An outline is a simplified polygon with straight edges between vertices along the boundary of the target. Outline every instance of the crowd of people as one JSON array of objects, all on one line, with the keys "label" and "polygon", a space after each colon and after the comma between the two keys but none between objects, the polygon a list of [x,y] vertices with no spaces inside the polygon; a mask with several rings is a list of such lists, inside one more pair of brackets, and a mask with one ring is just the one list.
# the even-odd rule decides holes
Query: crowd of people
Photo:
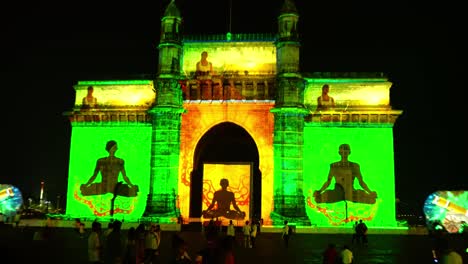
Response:
[{"label": "crowd of people", "polygon": [[[260,234],[261,222],[254,219],[234,224],[231,219],[227,225],[222,225],[218,219],[211,219],[199,235],[200,240],[195,242],[187,237],[185,231],[171,231],[163,232],[160,225],[155,223],[128,223],[124,231],[122,227],[123,221],[117,220],[107,223],[105,229],[102,222],[95,221],[90,224],[76,219],[75,226],[76,239],[86,246],[86,256],[82,255],[90,263],[151,264],[162,263],[178,264],[203,263],[216,263],[233,264],[240,261],[236,258],[240,252],[256,251],[257,245],[257,239]],[[322,263],[357,263],[355,257],[362,258],[361,253],[368,249],[367,227],[362,219],[355,222],[354,228],[355,233],[350,237],[351,241],[337,241],[329,240],[321,254]],[[445,233],[438,232],[430,235],[434,242],[433,253],[434,259],[441,263],[463,263],[450,261],[460,261],[462,257],[453,246]],[[277,243],[276,248],[283,248],[284,252],[294,252],[298,246],[295,235],[296,231],[295,226],[285,221],[279,235],[268,234],[268,239],[276,237],[276,241],[267,242]],[[43,228],[37,229],[33,236],[33,242],[59,241],[56,236],[59,235],[53,225],[46,224]],[[265,248],[265,239],[260,239],[260,248]],[[281,239],[284,244],[280,247]]]},{"label": "crowd of people", "polygon": [[[90,233],[86,232],[84,223],[77,220],[75,228],[80,238],[87,239],[88,251],[88,259],[90,263],[151,264],[161,263],[160,254],[160,246],[162,238],[162,232],[160,224],[140,224],[136,227],[130,227],[126,232],[122,231],[122,222],[117,220],[108,223],[107,228],[103,229],[102,224],[97,221],[92,222]],[[215,219],[211,219],[203,229],[202,232],[206,240],[206,246],[197,252],[190,254],[189,245],[177,231],[172,235],[170,259],[170,263],[178,264],[201,263],[216,263],[235,264],[235,260],[234,247],[238,246],[248,248],[255,248],[255,241],[260,229],[260,222],[256,220],[246,221],[244,227],[235,227],[231,219],[228,225],[224,227],[216,224]],[[237,243],[238,236],[243,236],[243,243]],[[164,252],[166,256],[168,252]]]}]

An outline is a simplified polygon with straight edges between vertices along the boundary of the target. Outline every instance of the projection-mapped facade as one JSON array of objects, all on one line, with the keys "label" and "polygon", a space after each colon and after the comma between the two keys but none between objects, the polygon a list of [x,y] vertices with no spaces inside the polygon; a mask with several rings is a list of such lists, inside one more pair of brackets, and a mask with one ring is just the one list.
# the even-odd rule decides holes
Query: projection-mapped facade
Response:
[{"label": "projection-mapped facade", "polygon": [[[181,32],[182,16],[172,0],[161,20],[158,72],[151,80],[79,81],[75,86],[76,100],[74,109],[67,113],[72,125],[67,206],[67,214],[76,217],[116,217],[131,220],[146,218],[170,222],[179,217],[208,217],[220,213],[222,218],[239,220],[261,218],[264,224],[279,225],[285,220],[297,225],[337,226],[363,219],[371,226],[396,226],[392,128],[401,111],[391,109],[389,94],[392,83],[381,73],[301,73],[299,68],[300,44],[297,28],[299,16],[292,0],[286,0],[278,17],[278,32],[274,34],[239,34],[187,36]],[[230,200],[233,194],[235,203],[220,203],[226,212],[221,213],[215,200]],[[229,183],[221,194],[220,182],[226,178]]]}]

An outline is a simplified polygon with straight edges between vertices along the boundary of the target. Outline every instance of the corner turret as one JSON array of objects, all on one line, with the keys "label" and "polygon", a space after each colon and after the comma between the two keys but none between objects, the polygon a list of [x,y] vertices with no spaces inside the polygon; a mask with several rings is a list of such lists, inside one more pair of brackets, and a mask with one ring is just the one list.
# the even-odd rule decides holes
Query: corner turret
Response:
[{"label": "corner turret", "polygon": [[181,28],[182,20],[179,9],[177,7],[174,0],[172,0],[167,7],[161,20],[161,31],[160,42],[158,46],[159,52],[158,74],[162,77],[166,75],[172,75],[176,76],[180,75],[181,67],[182,41],[182,35]]},{"label": "corner turret", "polygon": [[292,0],[285,0],[285,1],[281,9],[280,14],[278,17],[278,33],[279,33],[278,37],[279,41],[298,41],[299,37],[297,29],[297,25],[299,17],[295,4]]}]

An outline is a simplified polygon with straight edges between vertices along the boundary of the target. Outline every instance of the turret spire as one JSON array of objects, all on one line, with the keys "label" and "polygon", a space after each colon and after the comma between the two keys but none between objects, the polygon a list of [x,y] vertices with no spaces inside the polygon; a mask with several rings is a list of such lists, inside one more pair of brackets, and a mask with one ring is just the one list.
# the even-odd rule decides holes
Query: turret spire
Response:
[{"label": "turret spire", "polygon": [[299,18],[298,12],[293,0],[285,0],[278,17],[278,26],[279,40],[285,40],[298,41],[299,37],[298,34],[297,25]]}]

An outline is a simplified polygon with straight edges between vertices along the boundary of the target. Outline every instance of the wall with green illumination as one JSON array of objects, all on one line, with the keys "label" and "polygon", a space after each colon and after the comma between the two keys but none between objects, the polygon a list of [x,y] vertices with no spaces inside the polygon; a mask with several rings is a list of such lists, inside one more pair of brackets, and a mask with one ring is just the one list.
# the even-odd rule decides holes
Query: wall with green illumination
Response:
[{"label": "wall with green illumination", "polygon": [[[128,197],[118,196],[115,201],[114,208],[114,218],[130,220],[140,218],[145,209],[147,196],[149,191],[150,169],[151,126],[148,124],[139,124],[141,125],[118,126],[116,125],[89,127],[74,126],[72,132],[70,153],[69,174],[67,198],[67,214],[73,217],[89,218],[93,219],[97,217],[103,218],[110,217],[110,202],[113,195],[109,193],[100,195],[83,196],[80,191],[80,185],[86,183],[93,174],[98,158],[107,157],[108,153],[105,149],[106,144],[109,140],[113,140],[117,141],[118,150],[116,151],[115,156],[124,160],[126,173],[132,183],[139,186],[139,191],[136,197]],[[94,182],[102,182],[100,173]],[[122,175],[119,175],[119,181],[123,181]]]},{"label": "wall with green illumination", "polygon": [[[391,127],[323,127],[306,124],[304,131],[304,193],[306,197],[306,204],[307,212],[312,224],[319,226],[332,226],[351,225],[355,220],[362,219],[366,222],[368,226],[391,227],[396,227],[395,199],[394,159],[393,146],[393,133]],[[349,144],[351,149],[349,160],[359,164],[364,181],[368,186],[370,190],[377,192],[377,200],[375,204],[367,204],[341,201],[334,203],[316,203],[313,196],[313,192],[320,189],[327,179],[330,163],[340,161],[339,146],[344,143]],[[362,189],[355,178],[354,189]],[[334,180],[333,180],[327,189],[334,189]]]}]

